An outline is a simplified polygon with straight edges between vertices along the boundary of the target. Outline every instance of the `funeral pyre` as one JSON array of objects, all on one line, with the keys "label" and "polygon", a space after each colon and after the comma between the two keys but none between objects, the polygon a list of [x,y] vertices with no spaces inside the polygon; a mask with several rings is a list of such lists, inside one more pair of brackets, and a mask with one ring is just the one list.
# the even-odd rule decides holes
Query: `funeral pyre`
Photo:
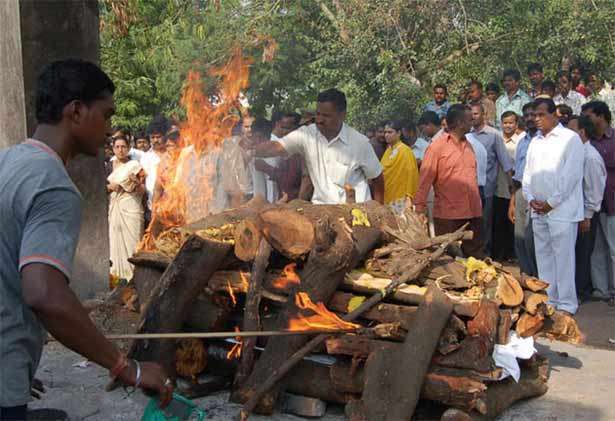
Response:
[{"label": "funeral pyre", "polygon": [[546,393],[548,361],[535,353],[518,360],[520,376],[496,365],[495,354],[538,334],[575,343],[583,339],[573,318],[547,305],[547,283],[533,277],[515,276],[496,262],[454,257],[459,241],[473,234],[462,229],[454,233],[430,238],[421,219],[409,209],[400,215],[375,202],[338,205],[316,205],[300,201],[270,204],[257,197],[243,207],[208,216],[193,224],[169,228],[152,249],[134,254],[135,275],[130,286],[138,298],[141,322],[137,332],[228,331],[347,329],[349,333],[324,334],[222,341],[184,340],[139,340],[131,343],[130,358],[160,361],[175,378],[186,396],[201,396],[224,388],[231,389],[231,400],[244,404],[244,417],[251,412],[271,414],[286,392],[337,404],[345,404],[348,419],[408,419],[428,402],[481,419],[493,418],[517,400]]}]

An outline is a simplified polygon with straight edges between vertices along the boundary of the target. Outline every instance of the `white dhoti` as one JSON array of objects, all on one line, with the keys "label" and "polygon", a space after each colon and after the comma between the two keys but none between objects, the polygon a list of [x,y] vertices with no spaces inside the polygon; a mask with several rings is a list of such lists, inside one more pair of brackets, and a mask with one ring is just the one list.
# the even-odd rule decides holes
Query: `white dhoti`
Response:
[{"label": "white dhoti", "polygon": [[550,284],[547,290],[549,298],[548,302],[556,308],[574,314],[578,307],[575,283],[575,246],[578,224],[574,222],[555,221],[543,216],[533,217],[533,228],[536,258],[539,277]]}]

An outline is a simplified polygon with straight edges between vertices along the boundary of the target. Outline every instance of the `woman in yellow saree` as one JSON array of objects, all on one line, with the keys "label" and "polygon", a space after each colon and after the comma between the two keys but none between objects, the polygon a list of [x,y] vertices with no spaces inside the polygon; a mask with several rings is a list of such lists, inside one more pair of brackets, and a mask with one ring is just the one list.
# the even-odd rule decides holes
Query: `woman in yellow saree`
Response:
[{"label": "woman in yellow saree", "polygon": [[404,208],[407,198],[413,198],[418,188],[419,178],[418,168],[415,157],[411,148],[404,144],[401,139],[402,130],[402,126],[401,122],[395,121],[389,121],[385,123],[385,139],[387,144],[387,148],[381,160],[384,176],[385,185],[384,200],[385,204],[392,206],[396,211],[401,212]]}]

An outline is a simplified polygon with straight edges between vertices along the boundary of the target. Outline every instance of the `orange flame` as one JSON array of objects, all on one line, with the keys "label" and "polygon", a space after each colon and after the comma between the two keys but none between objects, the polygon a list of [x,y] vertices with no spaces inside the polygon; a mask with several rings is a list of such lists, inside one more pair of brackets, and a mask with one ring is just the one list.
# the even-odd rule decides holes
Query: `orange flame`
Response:
[{"label": "orange flame", "polygon": [[272,281],[272,286],[277,289],[285,290],[293,286],[300,284],[300,278],[296,271],[296,263],[290,263],[284,267],[282,273],[279,277]]},{"label": "orange flame", "polygon": [[240,271],[240,277],[242,284],[242,288],[244,292],[247,292],[249,287],[249,283],[244,273]]},{"label": "orange flame", "polygon": [[[242,338],[238,336],[236,339],[239,342],[234,344],[225,357],[229,360],[233,359],[237,359],[241,356],[242,344]],[[234,329],[236,333],[240,331],[240,330],[236,325]]]},{"label": "orange flame", "polygon": [[204,83],[199,72],[193,70],[189,71],[185,82],[181,103],[186,111],[186,120],[179,124],[181,136],[178,153],[168,159],[165,165],[160,165],[158,173],[163,194],[156,198],[152,212],[152,220],[138,249],[154,251],[156,247],[155,241],[165,230],[193,222],[211,213],[217,174],[216,168],[218,155],[223,141],[230,136],[233,128],[239,120],[236,110],[241,109],[240,98],[249,85],[249,66],[252,62],[243,56],[240,49],[236,49],[230,59],[224,66],[210,70],[209,75],[219,81],[217,92],[206,95]]},{"label": "orange flame", "polygon": [[227,281],[227,289],[229,293],[229,295],[234,307],[237,303],[237,300],[232,288],[230,281]]},{"label": "orange flame", "polygon": [[356,329],[360,327],[359,325],[342,320],[338,316],[327,309],[324,304],[320,302],[315,304],[310,300],[309,295],[304,292],[298,292],[295,296],[295,305],[301,310],[309,310],[315,314],[305,317],[300,315],[296,318],[290,318],[289,323],[288,330],[292,330],[299,331],[315,329],[329,329],[333,330],[342,329]]}]

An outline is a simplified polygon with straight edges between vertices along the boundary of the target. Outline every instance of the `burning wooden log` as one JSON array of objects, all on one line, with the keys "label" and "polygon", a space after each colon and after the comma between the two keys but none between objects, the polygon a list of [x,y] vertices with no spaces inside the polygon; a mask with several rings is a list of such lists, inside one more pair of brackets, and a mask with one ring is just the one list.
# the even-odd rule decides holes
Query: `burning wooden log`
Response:
[{"label": "burning wooden log", "polygon": [[[324,218],[317,224],[315,245],[309,256],[307,264],[301,274],[301,283],[296,290],[297,294],[301,292],[306,293],[313,302],[328,302],[347,272],[371,250],[381,240],[377,230],[364,227],[357,227],[351,231],[346,223],[338,222],[330,224],[328,218]],[[263,382],[278,365],[280,361],[285,361],[297,350],[305,344],[307,338],[278,338],[268,341],[266,350],[257,362],[251,375],[245,383],[234,394],[233,399],[242,402],[247,402],[258,385]],[[284,384],[280,384],[276,389],[266,395],[262,400],[259,412],[266,413],[272,412],[279,393],[284,390]],[[293,302],[289,302],[278,318],[278,327],[288,326],[291,319],[296,317],[297,309]]]}]

